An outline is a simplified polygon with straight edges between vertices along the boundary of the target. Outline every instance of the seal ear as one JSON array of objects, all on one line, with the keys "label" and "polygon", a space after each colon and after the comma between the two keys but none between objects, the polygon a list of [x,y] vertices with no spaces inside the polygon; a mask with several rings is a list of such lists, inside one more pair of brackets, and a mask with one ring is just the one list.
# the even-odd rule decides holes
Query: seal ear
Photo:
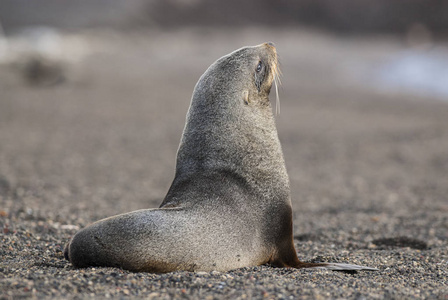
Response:
[{"label": "seal ear", "polygon": [[249,96],[249,92],[246,90],[247,91],[243,91],[243,100],[246,105],[248,105],[250,103]]}]

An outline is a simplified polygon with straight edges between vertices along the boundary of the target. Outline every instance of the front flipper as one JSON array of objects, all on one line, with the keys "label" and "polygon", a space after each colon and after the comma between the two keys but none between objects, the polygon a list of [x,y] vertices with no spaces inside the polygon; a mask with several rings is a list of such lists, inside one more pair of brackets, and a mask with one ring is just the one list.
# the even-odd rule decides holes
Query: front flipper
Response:
[{"label": "front flipper", "polygon": [[375,268],[356,265],[352,264],[338,263],[304,263],[305,266],[301,267],[308,268],[315,268],[331,270],[336,271],[377,271],[380,269]]},{"label": "front flipper", "polygon": [[352,264],[338,263],[327,263],[323,262],[313,263],[303,262],[298,259],[292,239],[284,239],[283,241],[271,257],[268,262],[269,263],[274,266],[281,267],[298,268],[296,269],[305,268],[314,268],[331,270],[336,271],[378,271],[379,269],[375,268],[356,265]]}]

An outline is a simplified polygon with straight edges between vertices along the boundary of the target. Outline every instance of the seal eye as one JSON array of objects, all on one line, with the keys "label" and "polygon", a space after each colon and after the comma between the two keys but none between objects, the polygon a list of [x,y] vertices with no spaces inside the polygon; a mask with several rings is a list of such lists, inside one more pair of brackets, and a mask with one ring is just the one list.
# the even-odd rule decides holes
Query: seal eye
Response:
[{"label": "seal eye", "polygon": [[256,72],[260,72],[262,69],[262,63],[260,60],[257,66],[256,71]]}]

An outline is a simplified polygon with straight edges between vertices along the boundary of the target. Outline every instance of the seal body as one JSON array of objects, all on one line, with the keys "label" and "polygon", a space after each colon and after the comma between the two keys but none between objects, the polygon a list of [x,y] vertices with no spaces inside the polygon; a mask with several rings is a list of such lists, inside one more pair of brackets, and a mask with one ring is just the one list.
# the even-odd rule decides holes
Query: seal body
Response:
[{"label": "seal body", "polygon": [[79,231],[66,246],[65,256],[76,267],[99,266],[112,266],[134,271],[165,272],[180,270],[197,271],[226,270],[269,263],[282,267],[318,267],[326,264],[307,264],[299,261],[293,244],[292,221],[289,181],[269,99],[271,85],[279,73],[276,49],[270,42],[256,46],[241,48],[221,58],[211,65],[198,81],[193,94],[177,156],[175,178],[160,208],[135,211],[101,220]]}]

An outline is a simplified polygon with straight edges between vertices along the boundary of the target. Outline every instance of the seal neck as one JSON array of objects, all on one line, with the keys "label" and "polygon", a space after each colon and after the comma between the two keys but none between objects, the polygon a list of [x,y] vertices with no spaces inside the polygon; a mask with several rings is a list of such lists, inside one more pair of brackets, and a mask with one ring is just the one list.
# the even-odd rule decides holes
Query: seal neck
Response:
[{"label": "seal neck", "polygon": [[182,197],[184,187],[188,184],[193,184],[197,187],[196,191],[201,191],[201,195],[212,195],[216,187],[216,180],[227,180],[226,188],[243,189],[253,194],[260,201],[266,200],[271,201],[276,200],[290,203],[290,195],[289,180],[286,170],[283,155],[269,102],[264,108],[243,106],[242,101],[229,101],[229,98],[223,99],[215,98],[213,103],[203,95],[199,93],[195,93],[188,113],[185,127],[177,155],[176,174],[172,185],[162,205],[175,202],[175,198]]}]

